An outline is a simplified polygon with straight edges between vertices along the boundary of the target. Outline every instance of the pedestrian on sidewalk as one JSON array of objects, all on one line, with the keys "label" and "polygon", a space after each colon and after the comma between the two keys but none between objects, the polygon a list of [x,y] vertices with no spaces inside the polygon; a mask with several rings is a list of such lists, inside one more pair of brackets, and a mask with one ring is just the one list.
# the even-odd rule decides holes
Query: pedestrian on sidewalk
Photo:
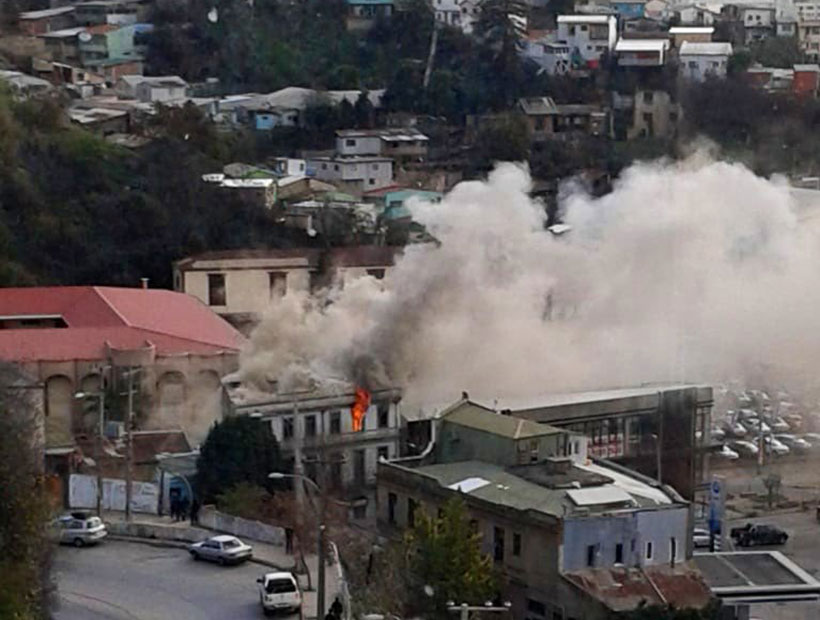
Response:
[{"label": "pedestrian on sidewalk", "polygon": [[190,521],[191,525],[198,525],[199,521],[198,522],[198,517],[200,508],[200,504],[197,498],[194,498],[190,510]]},{"label": "pedestrian on sidewalk", "polygon": [[332,616],[336,620],[341,620],[344,609],[342,604],[338,596],[337,596],[332,604],[330,608],[330,612]]},{"label": "pedestrian on sidewalk", "polygon": [[188,518],[189,504],[189,499],[187,496],[182,499],[180,506],[179,520],[182,521],[186,520]]},{"label": "pedestrian on sidewalk", "polygon": [[171,518],[175,521],[179,521],[180,507],[180,503],[178,498],[175,496],[171,498],[170,505],[170,514]]}]

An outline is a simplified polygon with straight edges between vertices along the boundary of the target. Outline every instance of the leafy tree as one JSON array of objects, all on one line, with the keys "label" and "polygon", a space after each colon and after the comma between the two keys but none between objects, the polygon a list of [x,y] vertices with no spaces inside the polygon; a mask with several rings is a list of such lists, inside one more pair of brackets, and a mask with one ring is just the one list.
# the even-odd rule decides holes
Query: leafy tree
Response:
[{"label": "leafy tree", "polygon": [[703,609],[680,609],[670,605],[649,605],[641,604],[634,610],[627,612],[622,615],[623,620],[718,620],[721,616],[721,606],[719,601],[714,601]]},{"label": "leafy tree", "polygon": [[50,549],[46,525],[50,516],[50,507],[42,475],[42,413],[38,411],[35,393],[25,388],[26,381],[11,364],[3,364],[0,368],[0,546],[3,550],[0,560],[0,618],[32,620],[48,617]]},{"label": "leafy tree", "polygon": [[479,604],[492,599],[496,594],[496,581],[491,558],[480,551],[481,536],[472,529],[465,503],[459,499],[452,499],[443,506],[440,516],[435,517],[422,510],[418,515],[414,527],[405,534],[403,545],[408,562],[410,591],[421,593],[427,584],[434,590],[431,597],[410,597],[411,613],[420,614],[424,617],[447,617],[447,602],[455,600],[472,604]]},{"label": "leafy tree", "polygon": [[790,68],[795,64],[800,64],[803,60],[803,55],[796,38],[790,37],[770,37],[754,42],[751,46],[751,56],[753,61],[761,64],[767,67]]},{"label": "leafy tree", "polygon": [[508,106],[513,102],[516,95],[516,87],[523,82],[523,65],[519,54],[522,48],[526,30],[527,6],[523,0],[485,0],[481,5],[481,11],[476,27],[476,33],[492,51],[492,68],[494,72],[494,81],[498,86],[498,105]]},{"label": "leafy tree", "polygon": [[489,168],[494,162],[505,161],[527,161],[529,152],[529,136],[526,122],[521,114],[508,114],[493,122],[489,123],[480,130],[476,138],[476,161],[485,168]]},{"label": "leafy tree", "polygon": [[213,426],[201,448],[197,464],[197,483],[199,492],[204,501],[213,501],[218,496],[242,483],[247,483],[271,490],[272,485],[267,476],[272,471],[283,471],[286,466],[280,455],[278,443],[269,425],[254,418],[240,415],[229,417]]}]

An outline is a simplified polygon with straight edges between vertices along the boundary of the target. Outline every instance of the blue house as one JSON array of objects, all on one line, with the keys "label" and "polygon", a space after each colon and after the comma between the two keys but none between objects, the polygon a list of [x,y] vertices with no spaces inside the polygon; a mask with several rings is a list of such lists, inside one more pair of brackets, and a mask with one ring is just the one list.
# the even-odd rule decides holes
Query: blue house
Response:
[{"label": "blue house", "polygon": [[394,4],[394,0],[345,0],[348,8],[346,22],[346,27],[348,31],[365,30],[370,28],[378,18],[389,18],[393,13],[395,9]]},{"label": "blue house", "polygon": [[644,17],[646,0],[617,0],[610,5],[621,19],[634,19]]}]

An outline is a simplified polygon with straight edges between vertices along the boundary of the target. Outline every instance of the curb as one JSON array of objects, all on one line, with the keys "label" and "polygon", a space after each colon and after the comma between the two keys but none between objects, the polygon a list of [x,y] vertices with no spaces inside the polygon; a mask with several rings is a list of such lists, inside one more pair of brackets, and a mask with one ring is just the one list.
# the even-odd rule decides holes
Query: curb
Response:
[{"label": "curb", "polygon": [[[138,544],[143,544],[156,547],[167,548],[187,549],[190,543],[168,539],[148,538],[136,537],[110,534],[105,538],[108,540],[114,540]],[[283,567],[270,561],[256,557],[251,557],[248,562],[276,569],[277,571],[293,572],[293,567]]]}]

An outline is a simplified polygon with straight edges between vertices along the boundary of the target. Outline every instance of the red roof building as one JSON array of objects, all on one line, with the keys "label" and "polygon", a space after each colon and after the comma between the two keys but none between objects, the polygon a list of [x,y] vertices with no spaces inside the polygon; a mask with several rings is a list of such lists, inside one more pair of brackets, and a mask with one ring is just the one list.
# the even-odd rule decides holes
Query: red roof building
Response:
[{"label": "red roof building", "polygon": [[220,377],[236,369],[238,354],[245,338],[195,297],[167,290],[84,286],[78,287],[0,288],[0,359],[16,363],[44,383],[46,392],[46,438],[49,446],[70,445],[75,433],[88,432],[93,416],[83,415],[83,406],[74,396],[75,392],[98,392],[103,381],[116,381],[117,372],[124,367],[140,367],[138,385],[144,410],[135,412],[144,428],[187,428],[196,417],[196,426],[201,429],[203,416],[214,419],[219,413],[203,410],[204,401],[211,402],[221,386]]}]

